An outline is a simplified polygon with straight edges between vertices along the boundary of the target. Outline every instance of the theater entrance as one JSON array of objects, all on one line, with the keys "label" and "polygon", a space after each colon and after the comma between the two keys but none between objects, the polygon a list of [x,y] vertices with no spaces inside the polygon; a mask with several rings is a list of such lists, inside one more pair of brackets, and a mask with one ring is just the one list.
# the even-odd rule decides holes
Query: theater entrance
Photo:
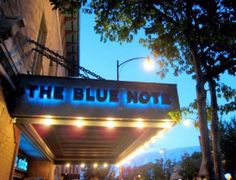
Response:
[{"label": "theater entrance", "polygon": [[[108,166],[114,164],[121,166],[128,160],[132,159],[135,155],[152,143],[176,123],[169,117],[168,113],[179,110],[179,105],[176,87],[174,84],[164,84],[131,82],[96,80],[42,76],[20,75],[16,78],[17,90],[14,97],[11,97],[9,108],[11,116],[14,117],[15,124],[21,129],[21,138],[20,149],[25,155],[39,159],[44,159],[58,165],[64,165],[59,168],[55,169],[55,173],[64,171],[66,173],[70,172],[76,174],[84,166]],[[74,164],[73,168],[62,169],[69,163]]]}]

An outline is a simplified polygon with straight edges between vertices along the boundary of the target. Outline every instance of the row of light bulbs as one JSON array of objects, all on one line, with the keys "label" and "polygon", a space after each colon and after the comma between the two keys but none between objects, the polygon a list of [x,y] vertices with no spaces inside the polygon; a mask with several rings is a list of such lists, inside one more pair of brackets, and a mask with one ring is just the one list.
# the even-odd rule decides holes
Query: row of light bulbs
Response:
[{"label": "row of light bulbs", "polygon": [[171,128],[168,128],[164,129],[156,134],[156,135],[149,139],[149,140],[136,150],[125,158],[116,164],[117,167],[119,167],[130,163],[132,159],[133,159],[140,154],[146,150],[144,149],[147,149],[150,145],[155,143],[157,139],[158,139],[162,138],[164,133],[168,131]]},{"label": "row of light bulbs", "polygon": [[[116,126],[114,120],[114,118],[108,118],[106,119],[107,121],[105,125],[108,128],[114,128]],[[135,127],[140,128],[140,129],[144,127],[144,120],[141,118],[136,118],[134,124],[135,122]],[[49,126],[55,123],[53,123],[53,118],[49,117],[45,117],[43,123],[45,124],[43,125]],[[75,125],[78,127],[83,127],[84,125],[83,119],[85,118],[79,117],[78,119],[77,117],[77,121],[76,119],[74,126]]]},{"label": "row of light bulbs", "polygon": [[[93,163],[92,166],[94,168],[98,168],[99,166],[105,168],[109,167],[108,166],[108,163],[104,163],[99,165],[98,163]],[[81,167],[79,168],[85,168],[86,166],[86,164],[85,163],[81,163],[79,166]],[[68,168],[72,165],[69,163],[68,163],[64,166]]]}]

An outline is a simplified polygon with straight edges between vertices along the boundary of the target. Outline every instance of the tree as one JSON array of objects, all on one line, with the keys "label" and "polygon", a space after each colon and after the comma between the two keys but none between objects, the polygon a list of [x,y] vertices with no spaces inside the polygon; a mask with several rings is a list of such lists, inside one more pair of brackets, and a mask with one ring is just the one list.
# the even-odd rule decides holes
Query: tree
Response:
[{"label": "tree", "polygon": [[[200,1],[190,0],[160,1],[156,0],[150,1],[110,1],[96,0],[91,5],[97,18],[95,29],[97,33],[101,34],[102,40],[121,41],[125,41],[130,42],[140,29],[144,29],[146,37],[140,41],[154,52],[153,53],[164,57],[161,63],[163,69],[161,75],[169,70],[165,67],[173,67],[176,75],[182,72],[193,74],[197,84],[197,103],[202,145],[202,154],[205,161],[209,176],[209,179],[215,179],[210,150],[209,135],[207,127],[206,102],[206,93],[204,86],[206,82],[211,83],[212,91],[214,95],[214,82],[219,78],[219,75],[227,70],[230,74],[235,75],[235,34],[234,27],[235,11],[233,2],[212,0],[210,1]],[[212,132],[214,138],[217,134],[217,117],[213,117]],[[222,174],[218,168],[215,168],[218,180],[222,178]],[[213,95],[211,100],[215,100]],[[215,151],[218,149],[213,146]],[[216,102],[211,104],[215,106]]]},{"label": "tree", "polygon": [[[208,121],[211,122],[211,134],[212,144],[211,144],[213,151],[214,162],[215,166],[216,172],[222,172],[218,175],[219,177],[223,176],[223,172],[219,170],[222,169],[222,162],[220,144],[220,136],[218,132],[218,126],[219,122],[218,117],[219,112],[222,115],[236,110],[236,90],[224,84],[219,82],[211,81],[209,84],[210,97],[211,97],[210,105],[207,105],[207,113]],[[187,108],[182,108],[182,113],[187,114],[196,114],[196,109],[197,109],[196,105],[196,101],[192,102]],[[218,107],[217,98],[218,98],[222,98],[227,102],[223,104],[219,106]],[[198,125],[198,121],[196,121],[196,127],[200,127]]]},{"label": "tree", "polygon": [[[147,38],[141,40],[144,45],[153,50],[154,53],[165,57],[162,63],[163,67],[170,65],[174,68],[176,74],[184,71],[188,73],[194,73],[197,83],[197,96],[199,123],[200,127],[202,144],[203,156],[205,160],[209,175],[214,179],[214,174],[212,164],[209,142],[209,135],[207,127],[206,103],[206,94],[204,86],[207,81],[210,87],[212,104],[212,133],[214,156],[215,171],[218,179],[223,179],[220,163],[218,140],[218,132],[217,128],[218,124],[217,107],[217,103],[215,95],[215,81],[218,80],[220,74],[226,71],[235,76],[235,31],[233,31],[235,15],[235,9],[232,3],[227,1],[216,1],[212,0],[207,2],[199,1],[188,1],[180,0],[159,2],[161,1],[133,1],[128,3],[125,1],[105,1],[99,0],[94,2],[93,7],[98,18],[95,30],[102,35],[102,40],[108,39],[112,41],[132,41],[133,37],[137,33],[139,29],[144,28]],[[162,74],[168,70],[163,68]]]},{"label": "tree", "polygon": [[78,11],[81,7],[82,6],[88,1],[86,0],[49,0],[51,4],[54,7],[51,9],[55,10],[57,9],[63,14],[74,14],[78,12]]},{"label": "tree", "polygon": [[139,179],[146,180],[150,179],[148,175],[148,171],[153,168],[153,164],[151,163],[141,166],[135,167],[125,167],[123,168],[123,172],[122,179],[132,180],[135,179]]},{"label": "tree", "polygon": [[157,179],[162,180],[170,179],[170,176],[172,171],[175,164],[175,163],[170,160],[169,159],[164,162],[164,160],[162,159],[158,159],[157,158],[156,163],[149,163],[141,166],[135,167],[124,167],[123,170],[123,174],[122,178],[128,180],[138,179],[143,180]]},{"label": "tree", "polygon": [[176,163],[171,161],[172,160],[168,159],[165,162],[163,159],[160,159],[156,160],[156,162],[153,167],[153,171],[154,179],[157,178],[161,180],[165,180],[170,179],[171,174],[174,166]]},{"label": "tree", "polygon": [[201,163],[201,154],[197,152],[194,152],[191,156],[188,154],[184,154],[182,157],[182,159],[180,163],[182,169],[180,173],[182,175],[183,179],[188,179],[190,180],[195,178],[198,174]]},{"label": "tree", "polygon": [[158,178],[157,177],[161,180],[165,180],[166,176],[165,178],[165,171],[163,159],[159,159],[161,160],[156,160],[156,162],[153,170],[154,178]]},{"label": "tree", "polygon": [[224,85],[220,89],[219,85],[220,87],[222,84],[217,84],[213,78],[209,79],[208,80],[209,85],[211,100],[211,112],[210,110],[211,118],[211,133],[213,152],[214,166],[217,177],[221,177],[223,180],[222,161],[220,143],[219,129],[218,125],[219,125],[218,111],[219,109],[217,101],[217,87],[218,89],[218,96],[221,96],[223,93],[223,97],[228,101],[233,99],[233,101],[229,103],[224,104],[221,109],[223,113],[225,113],[236,110],[235,106],[236,104],[236,91],[228,86]]},{"label": "tree", "polygon": [[224,166],[225,172],[230,173],[232,174],[234,179],[235,178],[236,170],[235,163],[236,165],[236,156],[235,152],[236,146],[236,118],[235,116],[232,120],[227,122],[228,121],[222,122],[220,124],[220,139],[222,150],[223,157],[225,164],[224,162]]},{"label": "tree", "polygon": [[155,166],[155,164],[149,163],[144,165],[143,165],[139,167],[138,166],[138,170],[136,174],[136,177],[138,177],[138,179],[142,180],[146,180],[153,179],[153,170]]}]

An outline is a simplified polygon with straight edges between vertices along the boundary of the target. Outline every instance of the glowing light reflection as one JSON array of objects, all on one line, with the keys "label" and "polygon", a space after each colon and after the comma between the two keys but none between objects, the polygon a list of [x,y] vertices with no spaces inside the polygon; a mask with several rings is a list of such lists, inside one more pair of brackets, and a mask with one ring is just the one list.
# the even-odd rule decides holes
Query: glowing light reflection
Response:
[{"label": "glowing light reflection", "polygon": [[111,129],[115,127],[115,125],[113,121],[111,120],[110,120],[106,123],[106,127],[110,128]]},{"label": "glowing light reflection", "polygon": [[70,163],[67,163],[66,166],[68,169],[70,167]]},{"label": "glowing light reflection", "polygon": [[93,165],[93,168],[97,168],[98,166],[97,162],[96,164],[95,162]]},{"label": "glowing light reflection", "polygon": [[76,126],[79,127],[83,127],[84,125],[83,121],[81,120],[77,120],[76,122]]},{"label": "glowing light reflection", "polygon": [[107,162],[106,164],[105,162],[103,165],[104,168],[107,168],[108,166]]},{"label": "glowing light reflection", "polygon": [[47,126],[51,126],[53,122],[53,119],[52,121],[51,116],[46,116],[43,122],[44,125]]},{"label": "glowing light reflection", "polygon": [[80,166],[81,168],[85,168],[85,164],[83,163],[81,163]]},{"label": "glowing light reflection", "polygon": [[151,60],[149,56],[148,56],[143,63],[144,68],[146,71],[150,71],[154,70],[155,66],[154,62]]},{"label": "glowing light reflection", "polygon": [[184,126],[189,127],[191,126],[192,122],[190,119],[185,119],[187,120],[183,120],[183,124]]}]

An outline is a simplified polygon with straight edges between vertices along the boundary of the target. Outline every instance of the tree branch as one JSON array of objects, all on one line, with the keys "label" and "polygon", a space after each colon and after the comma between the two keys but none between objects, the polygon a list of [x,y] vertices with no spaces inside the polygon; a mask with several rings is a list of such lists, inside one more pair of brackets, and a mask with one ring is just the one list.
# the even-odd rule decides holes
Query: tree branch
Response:
[{"label": "tree branch", "polygon": [[174,26],[179,26],[180,24],[178,22],[174,21],[175,20],[171,17],[162,12],[161,10],[156,7],[157,6],[159,5],[154,3],[154,7],[156,11],[157,10],[159,14],[160,12],[161,17],[164,17],[165,18],[167,22],[171,22]]},{"label": "tree branch", "polygon": [[236,59],[235,61],[231,60],[233,61],[230,61],[226,63],[216,66],[211,70],[210,75],[213,77],[217,76],[222,73],[231,68],[236,67]]}]

